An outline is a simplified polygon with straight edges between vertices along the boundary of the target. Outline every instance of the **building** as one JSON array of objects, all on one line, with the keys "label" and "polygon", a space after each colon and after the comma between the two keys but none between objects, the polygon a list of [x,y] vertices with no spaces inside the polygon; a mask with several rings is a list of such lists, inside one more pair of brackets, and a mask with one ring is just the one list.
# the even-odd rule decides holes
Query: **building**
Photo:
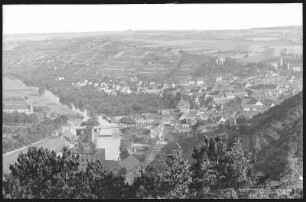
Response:
[{"label": "building", "polygon": [[141,162],[133,155],[130,155],[122,161],[120,162],[119,163],[120,168],[125,168],[126,172],[125,179],[127,183],[132,184],[134,181],[135,177],[140,176],[140,170],[141,170],[143,166]]},{"label": "building", "polygon": [[105,160],[105,149],[101,148],[99,149],[95,149],[95,147],[93,143],[87,143],[79,142],[79,143],[78,147],[74,148],[71,148],[70,150],[73,156],[74,155],[79,155],[79,170],[85,170],[89,162],[94,161],[101,161],[101,162]]},{"label": "building", "polygon": [[154,119],[149,119],[139,118],[141,119],[137,119],[135,120],[137,128],[138,127],[153,127],[156,123]]},{"label": "building", "polygon": [[223,64],[226,60],[226,58],[222,57],[217,57],[216,60],[216,64],[220,65],[224,65]]},{"label": "building", "polygon": [[271,63],[270,64],[272,68],[277,70],[278,68],[278,64],[275,62]]},{"label": "building", "polygon": [[262,102],[254,98],[252,99],[245,104],[243,106],[243,110],[246,111],[259,111],[263,110],[265,106],[264,105]]},{"label": "building", "polygon": [[165,125],[161,124],[160,125],[156,127],[153,129],[151,129],[150,133],[150,137],[153,138],[162,138],[164,130],[164,126]]},{"label": "building", "polygon": [[126,94],[130,94],[132,92],[128,86],[123,86],[120,90],[120,92]]},{"label": "building", "polygon": [[63,76],[59,76],[54,80],[59,81],[65,80],[65,77]]},{"label": "building", "polygon": [[231,100],[232,100],[236,97],[214,97],[213,99],[215,103],[220,104],[224,104],[230,101]]},{"label": "building", "polygon": [[179,109],[181,113],[189,114],[190,105],[189,101],[182,99],[181,99],[177,105],[177,109]]},{"label": "building", "polygon": [[293,66],[292,69],[294,72],[298,72],[302,71],[302,67],[300,66]]},{"label": "building", "polygon": [[222,81],[222,77],[217,77],[216,80],[216,82],[221,82]]},{"label": "building", "polygon": [[188,84],[191,85],[195,85],[196,83],[196,81],[194,80],[189,80]]},{"label": "building", "polygon": [[77,137],[78,136],[82,136],[86,134],[87,132],[86,128],[84,125],[83,127],[81,126],[76,128],[75,129]]},{"label": "building", "polygon": [[150,148],[150,145],[145,144],[141,144],[133,143],[127,148],[128,153],[131,155],[147,155],[148,152]]},{"label": "building", "polygon": [[196,84],[199,85],[203,85],[205,81],[204,82],[204,78],[196,78]]},{"label": "building", "polygon": [[161,109],[160,111],[161,115],[170,115],[172,113],[174,109]]},{"label": "building", "polygon": [[32,114],[33,112],[33,105],[32,100],[30,104],[31,105],[27,104],[24,100],[8,100],[10,101],[5,101],[3,105],[3,112],[6,113],[11,113],[16,112],[21,113]]}]

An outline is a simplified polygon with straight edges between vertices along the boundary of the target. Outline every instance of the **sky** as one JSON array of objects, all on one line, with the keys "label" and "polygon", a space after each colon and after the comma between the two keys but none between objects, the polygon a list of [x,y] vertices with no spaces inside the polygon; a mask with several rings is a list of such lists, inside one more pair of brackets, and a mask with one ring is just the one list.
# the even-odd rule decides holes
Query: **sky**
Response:
[{"label": "sky", "polygon": [[3,5],[3,34],[31,33],[49,33],[72,32],[122,31],[123,30],[209,30],[244,29],[259,27],[288,26],[291,25],[302,25],[302,3],[294,3],[290,4],[191,4],[146,4],[104,5]]}]

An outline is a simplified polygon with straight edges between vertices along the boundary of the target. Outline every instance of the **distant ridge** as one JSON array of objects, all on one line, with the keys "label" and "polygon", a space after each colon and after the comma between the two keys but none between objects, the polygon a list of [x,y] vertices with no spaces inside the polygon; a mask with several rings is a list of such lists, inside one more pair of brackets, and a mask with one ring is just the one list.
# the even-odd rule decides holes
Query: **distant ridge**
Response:
[{"label": "distant ridge", "polygon": [[252,28],[249,30],[281,30],[296,29],[302,29],[302,26],[298,26],[292,25],[294,26],[284,26],[268,27],[262,27]]},{"label": "distant ridge", "polygon": [[302,26],[293,25],[291,26],[285,26],[265,27],[246,28],[236,29],[215,29],[217,30],[203,29],[183,30],[119,30],[99,31],[78,32],[65,32],[45,33],[11,33],[5,34],[4,32],[3,36],[11,37],[26,36],[33,36],[33,35],[37,36],[54,35],[52,36],[71,35],[76,35],[80,34],[81,35],[88,34],[88,35],[104,33],[105,34],[125,33],[150,32],[201,32],[222,31],[230,31],[251,30],[279,30],[298,29],[302,29]]}]

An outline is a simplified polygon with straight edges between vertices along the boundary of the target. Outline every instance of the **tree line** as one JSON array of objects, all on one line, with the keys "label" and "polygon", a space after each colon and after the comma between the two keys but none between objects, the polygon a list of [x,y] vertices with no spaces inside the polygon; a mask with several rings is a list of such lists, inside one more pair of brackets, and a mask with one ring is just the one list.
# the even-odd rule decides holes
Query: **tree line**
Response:
[{"label": "tree line", "polygon": [[[20,113],[14,113],[10,114],[4,113],[3,116],[3,128],[2,133],[7,135],[7,137],[3,138],[3,142],[2,151],[4,153],[26,146],[43,139],[51,135],[54,130],[59,129],[63,125],[67,123],[69,117],[62,115],[52,120],[50,119],[45,119],[44,121],[40,122],[37,121],[37,116],[33,114],[28,115]],[[28,124],[23,127],[17,126],[10,126],[4,124]]]},{"label": "tree line", "polygon": [[106,172],[103,168],[103,162],[96,161],[91,163],[90,161],[85,171],[78,171],[79,159],[78,155],[71,155],[68,149],[64,148],[61,156],[56,155],[55,151],[50,151],[46,149],[30,148],[26,154],[20,154],[16,163],[10,166],[11,173],[4,176],[3,185],[3,192],[4,198],[95,198],[103,199],[114,198],[120,199],[133,198],[195,199],[200,198],[210,199],[217,198],[303,198],[303,190],[294,188],[286,193],[277,192],[273,187],[263,183],[253,166],[256,160],[254,155],[243,150],[238,138],[231,145],[227,146],[226,141],[218,136],[214,138],[210,137],[206,137],[201,145],[193,150],[192,158],[196,161],[190,165],[183,157],[183,150],[177,143],[172,153],[167,156],[165,163],[166,168],[163,172],[152,166],[147,166],[135,180],[132,185],[126,183],[123,175],[115,174],[111,172]]}]

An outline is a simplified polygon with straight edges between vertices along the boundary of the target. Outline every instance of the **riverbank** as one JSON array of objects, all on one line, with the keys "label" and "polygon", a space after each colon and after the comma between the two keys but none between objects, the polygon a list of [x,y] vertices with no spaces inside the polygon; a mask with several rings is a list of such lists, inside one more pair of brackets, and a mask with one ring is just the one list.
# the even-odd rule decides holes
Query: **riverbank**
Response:
[{"label": "riverbank", "polygon": [[[21,81],[15,78],[11,77],[4,77],[4,82],[7,82],[4,86],[4,94],[7,92],[13,92],[8,97],[27,97],[27,99],[30,99],[37,103],[37,106],[47,106],[50,110],[51,113],[56,113],[60,115],[70,115],[74,116],[78,114],[82,115],[83,119],[79,121],[74,121],[69,123],[68,127],[72,127],[73,128],[78,125],[83,121],[87,121],[89,118],[87,111],[83,112],[77,109],[73,105],[73,109],[69,109],[68,106],[63,105],[59,102],[59,98],[51,92],[47,90],[41,95],[35,96],[33,94],[37,93],[35,87],[31,87],[27,86]],[[59,137],[52,137],[48,137],[43,139],[26,146],[17,149],[13,151],[8,152],[2,155],[3,159],[2,166],[3,164],[3,173],[9,173],[9,164],[14,164],[18,157],[19,153],[26,153],[29,147],[42,147],[50,150],[54,150],[56,152],[60,152],[66,143],[66,139]],[[24,89],[31,89],[30,93],[27,91],[23,92]],[[15,93],[20,91],[24,94]],[[13,91],[17,89],[19,91]],[[67,127],[67,125],[61,127]]]}]

